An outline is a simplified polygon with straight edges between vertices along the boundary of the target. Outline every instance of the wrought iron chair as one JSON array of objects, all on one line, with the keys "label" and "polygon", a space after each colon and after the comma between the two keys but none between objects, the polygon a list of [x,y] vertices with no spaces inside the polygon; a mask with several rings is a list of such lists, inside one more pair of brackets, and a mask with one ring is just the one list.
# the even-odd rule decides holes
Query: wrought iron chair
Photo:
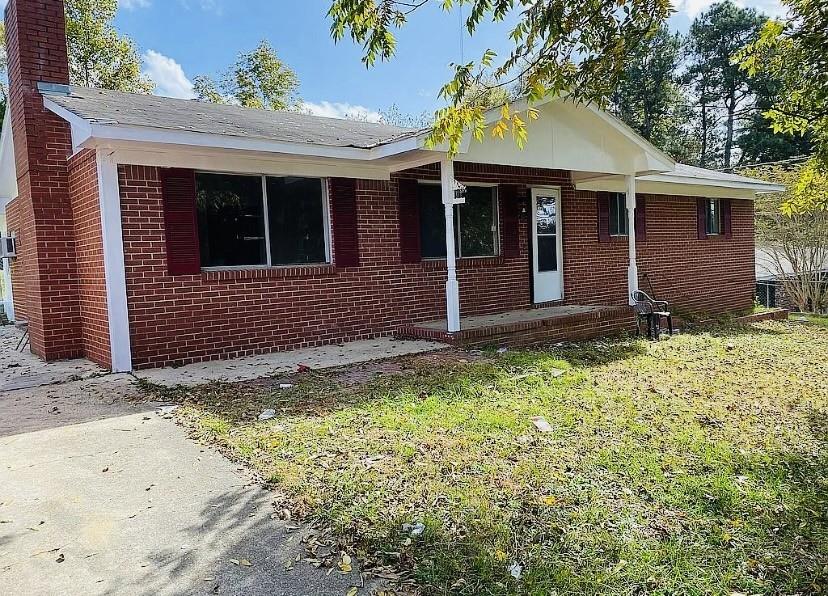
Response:
[{"label": "wrought iron chair", "polygon": [[638,335],[641,336],[641,326],[644,321],[647,325],[647,335],[650,340],[658,340],[661,332],[661,320],[666,318],[668,327],[669,335],[673,336],[673,329],[672,314],[669,308],[668,302],[655,300],[643,291],[638,290],[632,293],[632,298],[634,302],[633,307],[637,315],[637,325]]}]

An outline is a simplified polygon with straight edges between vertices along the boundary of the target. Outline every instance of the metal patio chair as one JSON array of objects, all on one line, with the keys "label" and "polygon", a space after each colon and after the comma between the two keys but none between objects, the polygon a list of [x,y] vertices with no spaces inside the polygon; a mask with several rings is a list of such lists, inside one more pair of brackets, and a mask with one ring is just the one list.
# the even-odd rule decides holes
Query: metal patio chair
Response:
[{"label": "metal patio chair", "polygon": [[15,323],[15,327],[23,332],[23,334],[16,345],[15,350],[18,351],[23,352],[29,344],[29,336],[28,323],[25,321],[19,321]]},{"label": "metal patio chair", "polygon": [[646,322],[647,328],[647,337],[654,341],[660,338],[662,318],[667,321],[669,335],[673,336],[673,327],[672,314],[669,309],[669,302],[655,300],[643,291],[638,290],[632,293],[632,298],[634,302],[633,307],[637,316],[637,328],[638,334],[640,337],[642,323]]}]

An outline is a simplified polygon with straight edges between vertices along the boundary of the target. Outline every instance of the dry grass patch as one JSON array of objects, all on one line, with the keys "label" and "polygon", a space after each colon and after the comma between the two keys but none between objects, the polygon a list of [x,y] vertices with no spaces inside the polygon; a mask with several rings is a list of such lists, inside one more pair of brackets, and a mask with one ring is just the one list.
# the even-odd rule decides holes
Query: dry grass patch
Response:
[{"label": "dry grass patch", "polygon": [[[182,419],[202,438],[213,441],[252,467],[286,498],[294,513],[326,527],[368,565],[393,566],[423,594],[682,593],[818,593],[828,584],[828,328],[819,324],[769,322],[747,327],[724,327],[655,343],[619,340],[552,347],[545,350],[435,360],[408,358],[397,361],[376,378],[355,383],[347,370],[305,373],[289,391],[263,385],[211,385],[183,393]],[[532,416],[544,416],[553,432],[539,433],[531,422]],[[255,419],[262,408],[275,408],[278,416],[262,423]],[[410,526],[422,522],[422,534]]]}]

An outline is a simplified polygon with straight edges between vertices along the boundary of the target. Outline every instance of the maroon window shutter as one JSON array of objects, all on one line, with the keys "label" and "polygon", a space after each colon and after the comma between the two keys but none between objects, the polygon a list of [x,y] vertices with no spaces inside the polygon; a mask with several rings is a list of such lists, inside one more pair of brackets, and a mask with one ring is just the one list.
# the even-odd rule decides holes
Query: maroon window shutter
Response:
[{"label": "maroon window shutter", "polygon": [[356,191],[356,180],[351,178],[331,178],[329,182],[331,226],[332,227],[335,265],[339,267],[359,267],[359,248]]},{"label": "maroon window shutter", "polygon": [[636,195],[636,208],[634,214],[635,222],[636,242],[646,242],[646,198]]},{"label": "maroon window shutter", "polygon": [[722,222],[723,232],[724,236],[728,239],[732,238],[732,222],[731,203],[730,199],[722,199],[720,202]]},{"label": "maroon window shutter", "polygon": [[701,198],[697,198],[697,232],[699,240],[707,240],[707,235],[706,215],[707,213],[707,199]]},{"label": "maroon window shutter", "polygon": [[200,273],[200,255],[197,216],[195,174],[193,170],[185,169],[160,169],[160,176],[163,201],[168,271],[170,275],[191,275]]},{"label": "maroon window shutter", "polygon": [[597,192],[598,232],[599,242],[610,242],[609,217],[609,193],[605,192]]},{"label": "maroon window shutter", "polygon": [[498,188],[498,200],[500,204],[501,222],[501,233],[502,239],[501,252],[503,257],[508,258],[518,258],[520,254],[519,224],[520,208],[518,188],[516,185],[500,185]]},{"label": "maroon window shutter", "polygon": [[401,258],[401,263],[419,263],[421,259],[419,204],[417,181],[412,179],[399,179],[398,184],[399,224],[399,234]]}]

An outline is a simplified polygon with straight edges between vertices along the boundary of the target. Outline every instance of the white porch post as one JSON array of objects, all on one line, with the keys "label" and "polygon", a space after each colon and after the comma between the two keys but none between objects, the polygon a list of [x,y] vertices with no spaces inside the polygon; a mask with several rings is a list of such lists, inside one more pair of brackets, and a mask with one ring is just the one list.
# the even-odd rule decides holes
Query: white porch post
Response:
[{"label": "white porch post", "polygon": [[634,174],[626,176],[626,201],[628,224],[629,257],[628,278],[628,298],[631,306],[635,303],[632,297],[633,292],[638,291],[638,272],[636,258],[636,240],[635,219],[636,197],[636,177]]},{"label": "white porch post", "polygon": [[128,314],[125,267],[118,174],[117,164],[112,155],[98,149],[97,158],[97,167],[103,243],[103,254],[112,367],[112,372],[128,372],[132,371],[131,348]]},{"label": "white porch post", "polygon": [[444,205],[446,238],[446,255],[447,271],[446,292],[447,314],[447,332],[453,332],[460,331],[459,286],[456,274],[456,262],[455,235],[453,214],[455,198],[454,191],[454,173],[453,160],[444,157],[441,161],[441,179],[442,201]]}]

